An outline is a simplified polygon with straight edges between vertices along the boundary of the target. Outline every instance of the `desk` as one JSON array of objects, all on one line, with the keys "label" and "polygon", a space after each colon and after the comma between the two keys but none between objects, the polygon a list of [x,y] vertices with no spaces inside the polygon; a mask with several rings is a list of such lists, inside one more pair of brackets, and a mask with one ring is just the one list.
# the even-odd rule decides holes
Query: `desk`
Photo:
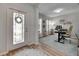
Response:
[{"label": "desk", "polygon": [[63,35],[67,33],[65,32],[68,30],[58,30],[60,31],[55,31],[55,33],[58,33],[58,42],[62,43],[64,42],[60,42],[62,38],[65,39]]}]

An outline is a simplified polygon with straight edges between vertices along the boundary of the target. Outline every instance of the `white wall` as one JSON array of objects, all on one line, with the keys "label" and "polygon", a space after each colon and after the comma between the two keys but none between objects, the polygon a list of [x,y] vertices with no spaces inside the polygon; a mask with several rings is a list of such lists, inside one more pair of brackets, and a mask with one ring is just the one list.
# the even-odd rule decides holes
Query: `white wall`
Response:
[{"label": "white wall", "polygon": [[[39,15],[39,19],[40,17],[42,19],[42,32],[41,36],[43,36],[43,32],[44,34],[46,32],[46,20],[48,20],[48,17],[40,13]],[[44,24],[43,22],[44,20],[45,22]],[[44,26],[45,24],[45,27],[43,27]]]},{"label": "white wall", "polygon": [[[17,48],[18,48],[27,44],[31,44],[34,43],[38,44],[38,35],[36,34],[38,34],[37,30],[38,28],[37,23],[38,25],[38,11],[36,7],[34,7],[29,4],[0,4],[0,52],[5,52],[3,51],[11,50]],[[27,32],[25,32],[25,42],[15,45],[13,45],[12,40],[13,40],[12,37],[12,28],[11,27],[13,26],[11,22],[12,22],[13,19],[11,18],[12,16],[9,10],[7,9],[12,8],[13,8],[18,10],[26,12],[26,20],[25,18],[26,21],[25,28],[27,28]]]}]

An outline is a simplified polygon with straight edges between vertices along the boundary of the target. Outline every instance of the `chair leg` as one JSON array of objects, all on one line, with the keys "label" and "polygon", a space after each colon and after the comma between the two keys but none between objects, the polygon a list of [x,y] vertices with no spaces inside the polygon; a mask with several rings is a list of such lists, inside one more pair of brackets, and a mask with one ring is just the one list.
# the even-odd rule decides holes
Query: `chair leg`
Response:
[{"label": "chair leg", "polygon": [[63,36],[63,43],[65,43],[65,38]]},{"label": "chair leg", "polygon": [[64,45],[65,41],[64,42],[65,39],[63,35],[61,39],[64,41],[62,42]]},{"label": "chair leg", "polygon": [[71,40],[69,40],[70,45],[71,44]]}]

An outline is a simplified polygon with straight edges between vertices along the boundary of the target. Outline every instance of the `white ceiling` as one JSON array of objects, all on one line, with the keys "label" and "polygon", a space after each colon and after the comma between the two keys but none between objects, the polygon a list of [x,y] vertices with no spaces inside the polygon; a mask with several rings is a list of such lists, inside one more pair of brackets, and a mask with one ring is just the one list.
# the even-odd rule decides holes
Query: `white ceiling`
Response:
[{"label": "white ceiling", "polygon": [[[52,17],[58,16],[63,14],[70,13],[76,11],[78,11],[79,9],[79,4],[75,3],[40,3],[39,6],[39,12],[47,16]],[[57,13],[52,12],[56,9],[58,8],[63,8],[65,10],[61,11],[63,12]]]}]

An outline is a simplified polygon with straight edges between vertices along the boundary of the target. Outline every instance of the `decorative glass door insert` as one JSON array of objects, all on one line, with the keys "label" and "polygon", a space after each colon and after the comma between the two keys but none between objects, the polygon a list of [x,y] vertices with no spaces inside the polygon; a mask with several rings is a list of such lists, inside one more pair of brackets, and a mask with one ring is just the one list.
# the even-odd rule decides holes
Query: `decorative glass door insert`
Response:
[{"label": "decorative glass door insert", "polygon": [[14,11],[13,16],[13,44],[16,44],[24,42],[24,14],[19,13],[15,13]]}]

